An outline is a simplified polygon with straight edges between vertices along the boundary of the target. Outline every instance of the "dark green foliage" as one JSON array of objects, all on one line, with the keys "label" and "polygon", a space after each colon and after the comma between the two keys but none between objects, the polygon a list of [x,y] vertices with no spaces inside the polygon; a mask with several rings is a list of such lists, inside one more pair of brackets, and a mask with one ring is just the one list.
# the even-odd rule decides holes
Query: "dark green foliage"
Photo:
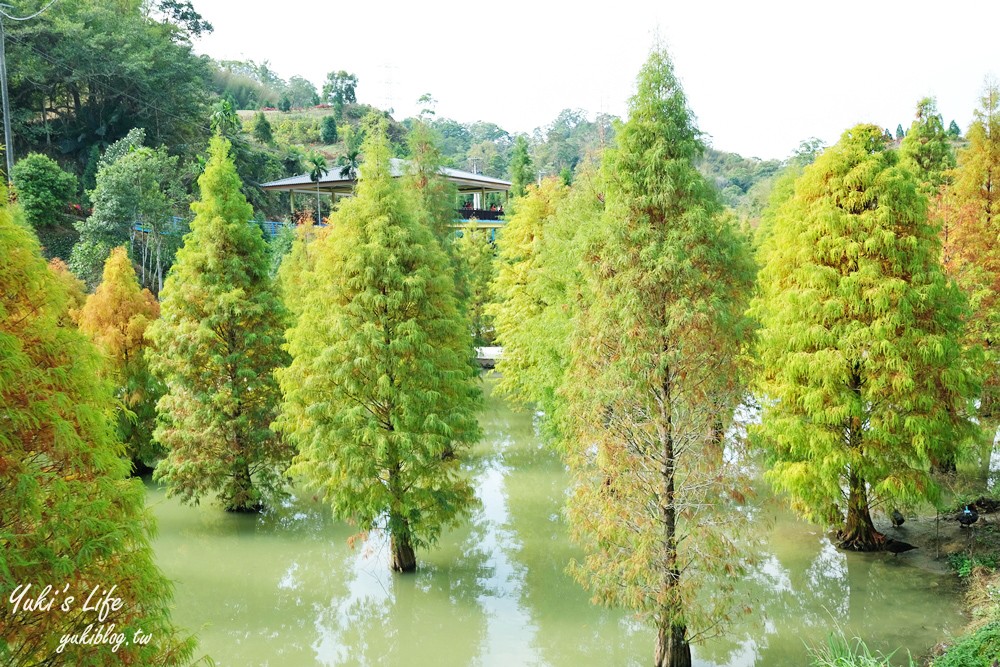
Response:
[{"label": "dark green foliage", "polygon": [[283,112],[287,112],[291,110],[292,105],[290,97],[286,94],[283,94],[280,99],[278,103],[278,109]]},{"label": "dark green foliage", "polygon": [[152,5],[157,11],[164,15],[169,22],[179,27],[192,37],[200,37],[204,33],[211,33],[214,29],[212,25],[203,19],[201,15],[194,8],[190,0],[155,0]]},{"label": "dark green foliage", "polygon": [[533,183],[536,178],[528,148],[527,138],[520,134],[515,141],[510,165],[511,177],[511,197],[517,198],[525,194],[527,186]]},{"label": "dark green foliage", "polygon": [[312,106],[319,104],[320,99],[315,87],[312,83],[300,76],[293,76],[289,79],[286,94],[288,96],[291,106],[302,108]]},{"label": "dark green foliage", "polygon": [[[0,488],[0,637],[0,663],[6,667],[146,665],[150,667],[187,664],[193,650],[193,640],[177,640],[178,629],[170,622],[171,584],[156,567],[150,542],[154,523],[145,508],[145,489],[140,481],[127,479],[128,467],[114,429],[112,388],[100,377],[101,357],[81,332],[65,324],[67,292],[42,259],[29,229],[14,221],[9,208],[0,209]],[[105,619],[130,640],[113,653],[111,645],[67,645],[62,653],[56,653],[61,636],[82,632],[89,624],[100,625],[95,613],[84,613],[82,602],[94,586],[114,586],[125,606]],[[30,584],[32,598],[49,585],[79,600],[68,613],[58,609],[15,612],[9,600],[16,587]],[[132,644],[131,639],[137,628],[154,637],[148,645]]]},{"label": "dark green foliage", "polygon": [[75,246],[79,242],[80,235],[76,228],[70,224],[61,225],[38,228],[35,233],[42,246],[43,255],[46,259],[59,258],[68,261]]},{"label": "dark green foliage", "polygon": [[56,162],[47,156],[37,153],[32,153],[17,162],[14,166],[12,175],[16,190],[18,201],[29,223],[36,229],[59,224],[65,217],[67,205],[77,194],[79,185],[76,177],[60,168]]},{"label": "dark green foliage", "polygon": [[947,132],[950,137],[954,138],[958,138],[962,135],[959,127],[955,120],[951,120]]},{"label": "dark green foliage", "polygon": [[934,661],[934,667],[993,667],[1000,656],[1000,622],[993,622],[964,637],[950,648],[945,654]]},{"label": "dark green foliage", "polygon": [[995,554],[986,554],[979,556],[971,556],[967,553],[963,552],[958,552],[948,556],[948,563],[960,578],[966,578],[971,575],[974,568],[981,567],[994,570],[1000,567],[1000,558]]},{"label": "dark green foliage", "polygon": [[357,76],[349,73],[343,70],[329,72],[323,87],[322,95],[324,100],[335,105],[342,107],[347,104],[353,104],[357,102],[356,96]]},{"label": "dark green foliage", "polygon": [[242,124],[230,100],[226,99],[222,99],[216,103],[213,107],[210,119],[211,128],[214,133],[231,140],[242,132]]},{"label": "dark green foliage", "polygon": [[590,154],[597,154],[606,146],[613,145],[614,129],[611,116],[601,114],[593,121],[588,120],[583,110],[565,109],[558,114],[556,119],[541,132],[536,131],[536,146],[535,155],[537,168],[550,174],[560,173],[567,169],[572,173],[578,163]]},{"label": "dark green foliage", "polygon": [[897,126],[895,137],[898,140],[902,140],[906,134],[900,122]]},{"label": "dark green foliage", "polygon": [[271,125],[267,119],[263,112],[258,112],[254,118],[252,133],[254,138],[259,142],[265,145],[271,145],[275,142]]},{"label": "dark green foliage", "polygon": [[496,250],[489,237],[489,230],[471,228],[463,229],[462,235],[455,243],[455,253],[458,259],[459,270],[463,273],[463,286],[467,292],[466,312],[470,322],[473,341],[476,346],[487,346],[494,345],[494,334],[493,318],[487,310],[492,300],[489,287],[497,275]]},{"label": "dark green foliage", "polygon": [[321,141],[325,144],[331,145],[338,141],[337,121],[335,117],[331,116],[324,116],[321,122]]},{"label": "dark green foliage", "polygon": [[[109,148],[100,163],[95,189],[90,193],[94,206],[92,215],[75,225],[81,236],[73,250],[69,262],[72,269],[92,289],[100,280],[104,264],[112,248],[127,244],[142,268],[141,283],[157,294],[181,239],[173,217],[180,214],[188,199],[180,183],[181,168],[177,157],[168,155],[164,148],[154,149],[135,145],[136,136],[128,136]],[[148,232],[136,233],[135,226],[138,222]]]},{"label": "dark green foliage", "polygon": [[[783,165],[777,160],[761,160],[757,158],[744,158],[736,154],[723,152],[708,148],[699,166],[702,171],[717,187],[725,204],[735,209],[743,207],[746,203],[751,191],[757,184],[771,180]],[[759,216],[759,208],[753,212]]]},{"label": "dark green foliage", "polygon": [[205,137],[207,128],[204,122],[209,73],[208,60],[194,55],[187,34],[194,24],[185,20],[184,2],[174,4],[181,16],[166,6],[160,20],[146,12],[146,3],[96,0],[60,1],[31,21],[5,23],[13,130],[20,146],[57,148],[61,153],[84,163],[94,145],[102,148],[124,136],[133,127],[144,127],[154,146],[165,142],[180,151]]},{"label": "dark green foliage", "polygon": [[288,360],[281,346],[287,317],[270,276],[270,257],[259,227],[249,223],[253,211],[240,191],[240,182],[229,155],[229,141],[215,136],[210,146],[209,164],[199,180],[201,198],[191,206],[196,215],[161,294],[161,316],[149,329],[148,335],[155,345],[150,366],[167,388],[158,405],[159,422],[154,436],[170,453],[157,467],[155,477],[167,483],[168,493],[180,495],[184,502],[196,502],[214,491],[229,511],[254,511],[281,496],[284,483],[282,474],[292,455],[290,447],[270,429],[280,397],[273,372]]}]

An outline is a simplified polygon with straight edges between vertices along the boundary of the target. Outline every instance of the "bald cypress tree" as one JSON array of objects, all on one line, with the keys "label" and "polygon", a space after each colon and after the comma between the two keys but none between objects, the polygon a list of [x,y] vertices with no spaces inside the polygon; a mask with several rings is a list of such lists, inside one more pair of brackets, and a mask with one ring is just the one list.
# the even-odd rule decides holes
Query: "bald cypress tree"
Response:
[{"label": "bald cypress tree", "polygon": [[911,171],[897,167],[897,153],[888,149],[880,128],[861,124],[845,132],[838,144],[824,152],[797,180],[794,193],[776,210],[771,234],[764,243],[759,295],[753,307],[760,321],[760,390],[765,403],[759,439],[773,459],[767,478],[790,496],[793,507],[807,519],[838,527],[843,548],[866,551],[883,548],[886,539],[873,527],[872,507],[892,507],[935,498],[937,489],[929,471],[932,461],[947,460],[972,427],[966,417],[975,387],[963,361],[959,342],[966,302],[940,266],[940,240],[927,218],[926,202]]},{"label": "bald cypress tree", "polygon": [[627,120],[617,135],[618,147],[604,153],[605,211],[583,254],[584,276],[590,296],[580,312],[563,391],[569,413],[565,434],[568,458],[575,481],[569,509],[572,533],[586,550],[586,557],[571,569],[599,602],[633,609],[656,627],[655,666],[691,666],[690,641],[719,630],[736,605],[729,592],[744,563],[738,541],[739,527],[727,519],[730,494],[739,499],[741,486],[735,468],[721,457],[721,438],[741,397],[737,359],[750,331],[744,313],[754,275],[749,247],[727,219],[715,191],[694,166],[704,147],[667,53],[657,49],[642,68]]},{"label": "bald cypress tree", "polygon": [[196,503],[208,493],[216,492],[228,511],[255,511],[282,492],[284,471],[291,458],[292,448],[270,428],[281,396],[273,372],[288,360],[281,346],[287,317],[269,273],[269,255],[260,227],[251,223],[252,209],[241,192],[240,182],[229,154],[229,142],[218,135],[211,140],[208,165],[199,180],[201,199],[192,205],[195,217],[161,295],[161,317],[149,329],[155,348],[151,357],[152,367],[167,387],[158,404],[158,424],[154,436],[169,452],[156,468],[155,478],[166,482],[168,493]]},{"label": "bald cypress tree", "polygon": [[1000,194],[1000,85],[989,83],[966,135],[969,144],[959,152],[957,169],[953,172],[954,182],[946,189],[940,213],[945,243],[944,260],[947,271],[957,282],[970,301],[971,309],[966,341],[971,345],[982,347],[985,351],[981,410],[984,416],[1000,414]]},{"label": "bald cypress tree", "polygon": [[150,347],[144,332],[159,315],[159,305],[151,293],[140,286],[125,247],[121,246],[112,251],[105,263],[102,281],[95,293],[89,296],[78,317],[78,325],[104,353],[106,362],[103,373],[115,386],[122,405],[118,418],[119,433],[127,449],[127,454],[136,473],[150,471],[164,451],[153,441],[152,433],[155,422],[155,405],[162,392],[162,386],[151,374],[145,352]]},{"label": "bald cypress tree", "polygon": [[[0,369],[0,600],[0,663],[10,667],[77,665],[185,665],[193,650],[193,641],[177,639],[177,628],[170,622],[171,584],[155,566],[150,541],[154,523],[145,509],[145,491],[140,481],[128,479],[128,466],[115,433],[112,387],[101,375],[102,360],[93,345],[75,327],[66,325],[67,290],[47,268],[35,237],[24,227],[14,222],[9,207],[0,205]],[[59,645],[64,636],[80,635],[91,624],[90,638],[103,624],[94,611],[85,611],[83,602],[96,585],[107,589],[114,585],[112,596],[122,599],[123,606],[102,620],[105,628],[124,637],[116,652],[113,643]],[[51,609],[30,609],[23,601],[37,598],[51,585],[47,598],[56,601]],[[137,629],[152,637],[146,644],[133,641]]]},{"label": "bald cypress tree", "polygon": [[287,336],[292,365],[279,373],[284,399],[279,426],[300,448],[291,472],[322,491],[337,517],[353,522],[364,532],[379,528],[390,535],[392,570],[408,571],[416,568],[416,549],[432,546],[445,526],[458,522],[475,500],[472,488],[460,472],[459,457],[481,434],[474,414],[482,401],[473,364],[472,340],[458,308],[448,259],[431,230],[423,223],[418,195],[405,189],[390,173],[385,119],[371,117],[363,149],[365,159],[355,196],[342,202],[326,235],[315,240],[315,271],[307,281],[314,289],[297,304],[298,320]]},{"label": "bald cypress tree", "polygon": [[924,194],[930,198],[935,197],[942,185],[946,183],[948,173],[955,165],[955,155],[941,117],[937,112],[936,101],[932,98],[923,98],[917,103],[916,116],[908,132],[900,144],[900,153],[902,157],[902,164],[914,172],[921,184]]}]

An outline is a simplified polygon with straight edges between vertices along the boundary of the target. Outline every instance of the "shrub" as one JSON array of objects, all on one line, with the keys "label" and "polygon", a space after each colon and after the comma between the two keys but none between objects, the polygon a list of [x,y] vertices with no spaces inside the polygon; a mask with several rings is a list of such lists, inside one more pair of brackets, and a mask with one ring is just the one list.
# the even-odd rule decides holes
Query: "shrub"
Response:
[{"label": "shrub", "polygon": [[76,176],[63,170],[53,159],[38,153],[32,153],[17,162],[12,171],[13,180],[17,188],[18,200],[30,224],[35,228],[55,225],[62,218],[67,206],[78,190],[78,181]]}]

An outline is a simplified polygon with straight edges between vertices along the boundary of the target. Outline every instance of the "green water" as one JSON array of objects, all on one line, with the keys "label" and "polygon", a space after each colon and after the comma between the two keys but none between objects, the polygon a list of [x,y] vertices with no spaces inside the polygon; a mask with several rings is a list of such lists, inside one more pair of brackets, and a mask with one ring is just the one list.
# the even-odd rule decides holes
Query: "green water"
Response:
[{"label": "green water", "polygon": [[[445,534],[439,549],[418,554],[420,569],[414,576],[391,575],[385,543],[375,538],[352,549],[346,544],[352,528],[331,519],[327,508],[306,494],[263,516],[229,515],[213,504],[185,508],[150,486],[147,498],[160,522],[155,546],[160,566],[176,584],[175,621],[199,634],[200,650],[221,666],[404,665],[443,667],[466,665],[646,665],[651,661],[653,633],[627,614],[590,606],[587,595],[564,573],[566,563],[575,556],[561,512],[568,478],[557,456],[542,446],[534,432],[531,415],[512,412],[502,401],[489,397],[482,422],[486,435],[469,462],[482,507],[465,527]],[[848,636],[860,635],[877,650],[908,649],[917,655],[961,628],[960,595],[950,577],[924,570],[903,556],[842,554],[817,529],[793,520],[776,505],[760,513],[775,516],[763,529],[762,564],[746,584],[754,603],[756,623],[740,622],[729,636],[695,647],[695,664],[739,667],[806,666],[806,643],[819,644],[837,626]]]}]

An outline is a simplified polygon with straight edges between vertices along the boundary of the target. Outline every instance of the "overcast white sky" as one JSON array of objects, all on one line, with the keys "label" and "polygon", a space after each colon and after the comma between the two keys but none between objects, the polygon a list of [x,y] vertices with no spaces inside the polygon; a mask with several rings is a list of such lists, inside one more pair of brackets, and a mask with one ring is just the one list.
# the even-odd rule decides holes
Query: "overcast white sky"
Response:
[{"label": "overcast white sky", "polygon": [[562,2],[517,0],[493,3],[464,0],[356,1],[193,0],[196,9],[215,26],[215,33],[195,42],[196,50],[216,58],[268,60],[276,73],[286,79],[297,73],[321,87],[327,71],[343,69],[358,75],[358,101],[394,108],[397,120],[417,113],[416,98],[427,92],[438,100],[437,115],[464,122],[491,121],[511,132],[527,132],[550,123],[564,107],[624,116],[636,75],[657,35],[669,50],[698,123],[716,148],[762,158],[786,158],[803,139],[815,136],[831,145],[848,126],[867,121],[895,130],[898,122],[908,128],[918,98],[935,95],[946,124],[954,118],[965,131],[987,77],[1000,72],[1000,3],[990,0],[931,2],[924,0],[752,1],[692,0],[688,2],[627,0]]}]

